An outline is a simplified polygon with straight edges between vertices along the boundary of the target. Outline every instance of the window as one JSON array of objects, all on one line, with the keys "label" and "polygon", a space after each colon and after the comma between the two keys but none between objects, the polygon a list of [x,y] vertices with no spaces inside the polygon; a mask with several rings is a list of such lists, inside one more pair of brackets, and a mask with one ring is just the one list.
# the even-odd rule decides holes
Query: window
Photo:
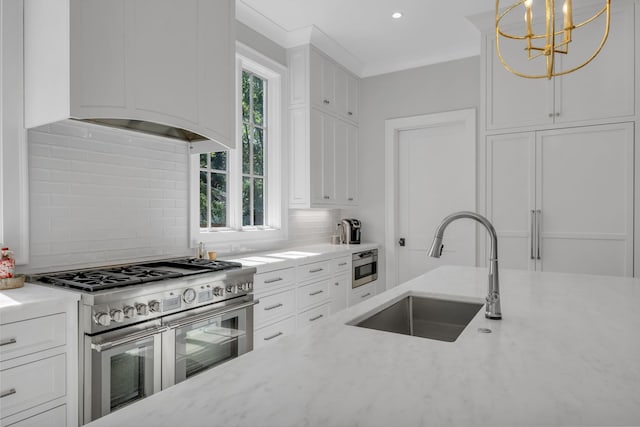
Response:
[{"label": "window", "polygon": [[200,241],[216,243],[262,240],[286,240],[286,201],[283,195],[286,194],[283,130],[283,83],[285,71],[284,67],[237,43],[237,120],[238,126],[236,150],[193,154],[191,161],[191,233],[192,247]]},{"label": "window", "polygon": [[243,226],[261,226],[265,224],[265,202],[264,191],[266,187],[266,168],[264,155],[268,145],[266,139],[268,134],[266,126],[265,107],[266,88],[267,82],[255,74],[243,69],[242,76],[242,189],[242,197],[243,203],[242,208]]},{"label": "window", "polygon": [[199,208],[200,214],[200,228],[207,229],[218,227],[226,227],[227,223],[228,207],[227,203],[228,183],[227,152],[216,152],[212,153],[203,153],[199,155],[200,159],[200,170],[199,174],[200,180]]}]

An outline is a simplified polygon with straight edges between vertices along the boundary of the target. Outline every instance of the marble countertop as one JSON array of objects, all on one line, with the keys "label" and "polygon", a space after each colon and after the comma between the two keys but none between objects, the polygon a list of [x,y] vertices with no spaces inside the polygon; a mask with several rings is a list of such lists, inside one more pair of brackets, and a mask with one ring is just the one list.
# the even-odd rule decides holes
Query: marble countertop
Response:
[{"label": "marble countertop", "polygon": [[23,287],[14,289],[0,291],[0,324],[3,324],[26,319],[38,316],[42,313],[57,309],[67,303],[79,301],[80,297],[79,293],[26,283]]},{"label": "marble countertop", "polygon": [[379,245],[374,243],[364,243],[355,245],[344,245],[320,244],[259,252],[235,257],[229,256],[222,258],[229,261],[241,262],[244,266],[256,268],[258,274],[282,269],[324,260],[344,254],[349,254],[357,252],[371,250],[379,247]]},{"label": "marble countertop", "polygon": [[[640,280],[614,277],[544,273],[509,270],[501,270],[502,320],[485,320],[482,309],[454,343],[450,343],[350,326],[346,323],[407,292],[430,293],[482,300],[487,290],[487,270],[465,267],[442,267],[334,315],[323,322],[284,338],[279,343],[256,350],[89,424],[93,427],[124,425],[149,426],[333,426],[588,425],[640,425]],[[492,333],[480,333],[477,328],[490,328]]]}]

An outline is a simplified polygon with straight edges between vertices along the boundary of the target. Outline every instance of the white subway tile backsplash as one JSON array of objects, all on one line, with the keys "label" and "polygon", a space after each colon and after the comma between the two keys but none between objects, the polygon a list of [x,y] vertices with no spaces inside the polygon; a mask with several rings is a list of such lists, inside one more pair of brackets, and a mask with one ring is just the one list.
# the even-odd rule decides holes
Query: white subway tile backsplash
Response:
[{"label": "white subway tile backsplash", "polygon": [[[86,265],[98,265],[159,257],[191,255],[188,236],[189,230],[189,163],[188,144],[161,138],[139,136],[129,132],[70,121],[65,121],[30,130],[28,134],[29,153],[31,261],[28,268],[34,270],[48,270],[80,267]],[[340,211],[320,210],[288,210],[289,240],[286,244],[292,246],[328,242],[340,217]]]}]

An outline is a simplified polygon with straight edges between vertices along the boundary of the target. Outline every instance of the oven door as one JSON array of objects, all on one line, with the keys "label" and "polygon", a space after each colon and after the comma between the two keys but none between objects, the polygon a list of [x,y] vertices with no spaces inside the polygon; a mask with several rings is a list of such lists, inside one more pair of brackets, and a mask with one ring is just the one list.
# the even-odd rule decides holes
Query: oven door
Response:
[{"label": "oven door", "polygon": [[84,405],[84,423],[91,421],[129,404],[135,402],[161,390],[161,334],[165,329],[156,322],[143,329],[133,330],[126,328],[128,332],[124,333],[120,331],[92,337],[85,335],[85,367],[84,384],[85,388]]},{"label": "oven door", "polygon": [[163,368],[162,383],[163,389],[183,381],[202,372],[239,356],[253,349],[253,306],[252,295],[236,303],[222,305],[218,304],[169,317],[164,321],[168,329],[163,335]]}]

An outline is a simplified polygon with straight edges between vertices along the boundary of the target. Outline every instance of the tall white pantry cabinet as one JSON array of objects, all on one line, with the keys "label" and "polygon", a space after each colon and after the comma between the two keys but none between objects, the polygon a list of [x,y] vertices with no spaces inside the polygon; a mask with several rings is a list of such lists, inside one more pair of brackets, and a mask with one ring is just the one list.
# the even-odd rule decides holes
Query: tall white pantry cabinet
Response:
[{"label": "tall white pantry cabinet", "polygon": [[[635,146],[640,119],[638,86],[640,33],[635,29],[640,21],[640,0],[612,1],[611,28],[609,38],[601,53],[583,69],[551,80],[518,78],[502,68],[495,51],[495,30],[490,25],[482,26],[482,103],[481,113],[479,209],[493,222],[499,237],[499,259],[501,267],[544,271],[631,276],[640,274],[640,239],[638,218],[640,197],[638,172],[640,157]],[[597,26],[590,30],[576,31],[569,55],[559,59],[559,69],[564,69],[595,44],[602,34]],[[532,72],[533,62],[526,64],[526,52],[518,44],[505,42],[500,45],[504,55],[516,69]],[[479,249],[481,260],[488,254],[488,242],[486,238]],[[576,17],[587,13],[576,8]]]}]

